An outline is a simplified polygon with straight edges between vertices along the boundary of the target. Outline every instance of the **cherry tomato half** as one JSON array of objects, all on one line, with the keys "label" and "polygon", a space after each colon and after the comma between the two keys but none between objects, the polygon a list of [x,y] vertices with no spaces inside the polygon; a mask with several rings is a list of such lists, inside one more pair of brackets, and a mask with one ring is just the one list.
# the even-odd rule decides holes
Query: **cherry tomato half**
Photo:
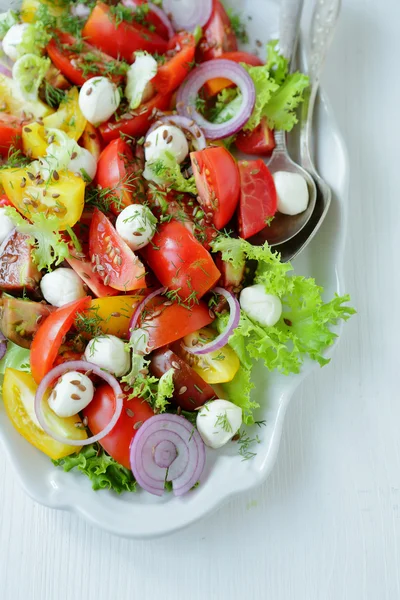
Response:
[{"label": "cherry tomato half", "polygon": [[90,229],[89,246],[89,251],[93,264],[97,264],[97,272],[104,277],[104,284],[120,291],[128,291],[146,288],[144,267],[138,258],[121,238],[109,220],[97,207],[94,211]]},{"label": "cherry tomato half", "polygon": [[162,285],[176,291],[183,300],[192,299],[194,303],[213,287],[220,277],[220,273],[209,253],[180,222],[173,220],[160,226],[151,243],[142,251],[146,261]]},{"label": "cherry tomato half", "polygon": [[241,189],[239,209],[239,230],[240,236],[246,239],[254,235],[262,230],[266,227],[268,218],[272,217],[277,212],[277,195],[273,177],[268,169],[262,159],[251,161],[239,161],[238,165],[240,174],[241,184]]},{"label": "cherry tomato half", "polygon": [[226,226],[231,219],[234,213],[239,200],[240,186],[239,171],[236,163],[229,151],[222,147],[213,147],[200,151],[192,152],[190,156],[194,175],[199,195],[199,201],[207,216],[212,213],[212,221],[217,229],[221,229]]},{"label": "cherry tomato half", "polygon": [[103,138],[106,143],[120,137],[120,133],[132,137],[140,137],[146,134],[154,117],[155,110],[165,111],[169,109],[171,103],[172,95],[170,92],[169,94],[158,94],[151,99],[146,103],[142,104],[132,116],[131,118],[117,120],[113,118],[109,121],[100,125],[99,129]]},{"label": "cherry tomato half", "polygon": [[219,0],[213,0],[213,9],[209,20],[204,27],[204,34],[198,48],[198,57],[199,61],[205,61],[220,57],[222,53],[236,51],[238,47],[236,36],[232,28],[230,19],[225,9]]},{"label": "cherry tomato half", "polygon": [[184,80],[193,66],[195,53],[196,43],[193,35],[189,33],[180,33],[173,37],[168,44],[168,50],[166,54],[167,62],[159,67],[156,75],[152,82],[159,93],[165,94],[178,88]]},{"label": "cherry tomato half", "polygon": [[267,156],[271,154],[275,147],[275,143],[274,132],[268,126],[265,117],[258,126],[252,132],[240,131],[235,141],[236,147],[242,152],[250,155],[263,156]]},{"label": "cherry tomato half", "polygon": [[32,342],[30,360],[32,374],[36,382],[40,383],[44,376],[52,369],[64,337],[68,332],[74,323],[75,315],[89,307],[91,298],[89,297],[84,297],[55,310],[40,326]]},{"label": "cherry tomato half", "polygon": [[0,112],[0,156],[6,158],[12,145],[16,149],[22,149],[22,129],[23,121],[9,114]]},{"label": "cherry tomato half", "polygon": [[[124,404],[122,412],[116,424],[110,433],[99,442],[104,449],[120,464],[130,470],[130,445],[138,429],[133,428],[135,424],[142,423],[154,415],[154,413],[149,404],[141,399],[135,398],[130,401],[126,395],[123,402]],[[105,428],[110,421],[115,410],[115,395],[112,389],[109,385],[105,384],[97,388],[93,399],[89,405],[83,410],[83,416],[87,418],[90,431],[95,435]]]},{"label": "cherry tomato half", "polygon": [[98,2],[92,12],[84,27],[82,34],[89,42],[115,58],[121,57],[129,62],[133,62],[135,51],[145,51],[152,53],[164,54],[167,49],[167,41],[155,33],[138,23],[134,22],[130,23],[125,21],[118,23],[113,16],[111,8],[102,2]]},{"label": "cherry tomato half", "polygon": [[141,175],[144,169],[144,154],[142,146],[137,146],[133,152],[130,145],[120,138],[114,140],[105,148],[100,156],[97,167],[96,183],[103,188],[108,188],[113,191],[110,194],[110,198],[115,197],[115,201],[111,202],[110,209],[116,215],[120,214],[123,209],[134,202],[142,202],[146,199],[145,194],[144,182]]}]

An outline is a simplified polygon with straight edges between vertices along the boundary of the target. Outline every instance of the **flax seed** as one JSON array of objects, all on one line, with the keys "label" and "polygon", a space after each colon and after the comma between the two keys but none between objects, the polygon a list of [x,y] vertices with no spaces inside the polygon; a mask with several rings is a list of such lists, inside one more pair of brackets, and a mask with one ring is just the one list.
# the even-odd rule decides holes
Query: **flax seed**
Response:
[{"label": "flax seed", "polygon": [[143,421],[139,421],[133,425],[133,429],[136,430],[137,430],[143,425]]},{"label": "flax seed", "polygon": [[81,400],[81,397],[77,394],[72,394],[71,397],[71,399],[76,400]]},{"label": "flax seed", "polygon": [[172,361],[172,363],[171,364],[173,368],[179,370],[180,368],[179,362],[178,364],[176,361]]},{"label": "flax seed", "polygon": [[127,415],[127,416],[132,418],[134,417],[134,413],[130,408],[126,408],[125,411]]},{"label": "flax seed", "polygon": [[86,415],[83,419],[83,421],[82,421],[84,426],[87,427],[88,425],[88,418]]},{"label": "flax seed", "polygon": [[104,280],[104,285],[108,286],[110,282],[110,275],[107,275]]},{"label": "flax seed", "polygon": [[23,188],[26,186],[26,181],[25,177],[23,177],[21,183],[20,182],[20,187]]},{"label": "flax seed", "polygon": [[90,87],[86,92],[87,97],[88,96],[92,94],[93,90],[94,89]]},{"label": "flax seed", "polygon": [[186,386],[182,386],[179,391],[179,393],[178,391],[179,395],[181,395],[185,393],[185,391],[186,393],[188,388]]},{"label": "flax seed", "polygon": [[52,195],[52,199],[53,198],[55,199],[60,197],[60,194],[58,193],[53,193]]},{"label": "flax seed", "polygon": [[53,172],[53,176],[54,180],[58,181],[60,178],[60,177],[57,171],[55,169]]},{"label": "flax seed", "polygon": [[30,180],[32,181],[36,178],[35,177],[31,172],[27,172],[27,174]]},{"label": "flax seed", "polygon": [[71,155],[71,160],[75,160],[73,159],[77,158],[78,155],[77,152],[73,152]]}]

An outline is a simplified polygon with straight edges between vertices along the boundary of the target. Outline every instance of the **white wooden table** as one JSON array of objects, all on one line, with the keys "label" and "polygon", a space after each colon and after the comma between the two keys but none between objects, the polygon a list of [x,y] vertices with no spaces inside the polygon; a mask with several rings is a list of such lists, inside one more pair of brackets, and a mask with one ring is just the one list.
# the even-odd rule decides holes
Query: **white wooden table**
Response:
[{"label": "white wooden table", "polygon": [[325,84],[348,144],[351,161],[350,232],[347,249],[346,279],[348,289],[359,312],[346,329],[332,365],[309,379],[295,396],[288,412],[281,449],[273,474],[262,488],[233,502],[203,522],[173,537],[151,542],[129,542],[92,529],[75,517],[35,505],[20,489],[4,457],[0,455],[0,599],[5,600],[101,600],[139,598],[150,600],[220,600],[245,598],[249,600],[400,600],[400,398],[399,389],[400,279],[400,119],[399,38],[400,0],[344,0],[342,19],[326,69]]}]

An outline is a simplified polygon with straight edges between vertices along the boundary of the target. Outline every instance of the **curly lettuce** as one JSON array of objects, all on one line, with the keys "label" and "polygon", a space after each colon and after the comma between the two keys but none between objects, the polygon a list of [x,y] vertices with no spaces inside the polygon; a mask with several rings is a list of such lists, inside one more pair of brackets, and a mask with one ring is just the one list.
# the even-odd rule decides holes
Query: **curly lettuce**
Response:
[{"label": "curly lettuce", "polygon": [[6,215],[12,220],[19,232],[30,236],[34,245],[32,249],[32,257],[39,270],[47,269],[49,272],[53,265],[59,265],[70,256],[68,245],[62,238],[60,231],[60,220],[54,215],[46,215],[43,213],[33,213],[30,217],[32,222],[31,223],[25,219],[12,207],[6,207]]},{"label": "curly lettuce", "polygon": [[[280,297],[283,307],[282,315],[276,326],[266,327],[251,319],[245,312],[241,311],[239,326],[235,329],[229,340],[229,344],[238,354],[242,367],[241,382],[237,382],[237,386],[232,385],[228,391],[232,394],[235,401],[247,411],[247,423],[251,420],[250,392],[249,383],[250,372],[254,360],[262,360],[270,372],[276,370],[285,375],[299,372],[304,362],[308,357],[324,367],[329,361],[324,352],[336,341],[337,335],[331,328],[341,320],[348,320],[356,311],[346,304],[351,299],[346,295],[341,297],[337,295],[329,302],[325,303],[322,297],[323,289],[317,285],[314,279],[292,274],[292,266],[288,263],[281,263],[279,254],[274,253],[267,244],[263,246],[253,246],[244,240],[225,237],[221,235],[212,244],[213,252],[222,252],[222,259],[235,267],[241,267],[248,260],[257,261],[254,283],[263,285],[268,293]],[[229,317],[225,315],[218,318],[218,329],[223,330]]]},{"label": "curly lettuce", "polygon": [[180,166],[176,160],[175,156],[171,152],[165,151],[163,156],[153,161],[147,162],[143,176],[149,181],[153,181],[158,184],[167,186],[168,187],[179,192],[197,195],[197,189],[194,176],[186,179],[183,174]]},{"label": "curly lettuce", "polygon": [[62,467],[64,471],[68,472],[76,469],[90,479],[94,490],[108,489],[120,494],[124,492],[136,492],[136,482],[131,471],[118,463],[110,456],[105,452],[99,444],[93,444],[83,448],[80,452],[51,462],[56,466]]}]

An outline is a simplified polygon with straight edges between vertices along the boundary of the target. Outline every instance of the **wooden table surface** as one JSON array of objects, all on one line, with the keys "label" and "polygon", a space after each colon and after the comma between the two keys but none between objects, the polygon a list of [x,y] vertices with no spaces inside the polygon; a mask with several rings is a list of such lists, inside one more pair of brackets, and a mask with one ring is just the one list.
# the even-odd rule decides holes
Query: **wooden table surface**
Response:
[{"label": "wooden table surface", "polygon": [[0,456],[0,596],[2,600],[109,600],[124,599],[167,600],[242,600],[400,600],[400,400],[398,378],[400,371],[399,341],[400,327],[400,145],[399,0],[344,0],[341,20],[323,80],[347,142],[351,161],[350,222],[345,271],[348,289],[359,312],[347,327],[332,364],[307,380],[292,400],[287,416],[281,448],[273,474],[263,487],[229,504],[208,519],[170,538],[148,542],[126,541],[93,529],[76,517],[36,505],[22,492],[4,456]]}]

